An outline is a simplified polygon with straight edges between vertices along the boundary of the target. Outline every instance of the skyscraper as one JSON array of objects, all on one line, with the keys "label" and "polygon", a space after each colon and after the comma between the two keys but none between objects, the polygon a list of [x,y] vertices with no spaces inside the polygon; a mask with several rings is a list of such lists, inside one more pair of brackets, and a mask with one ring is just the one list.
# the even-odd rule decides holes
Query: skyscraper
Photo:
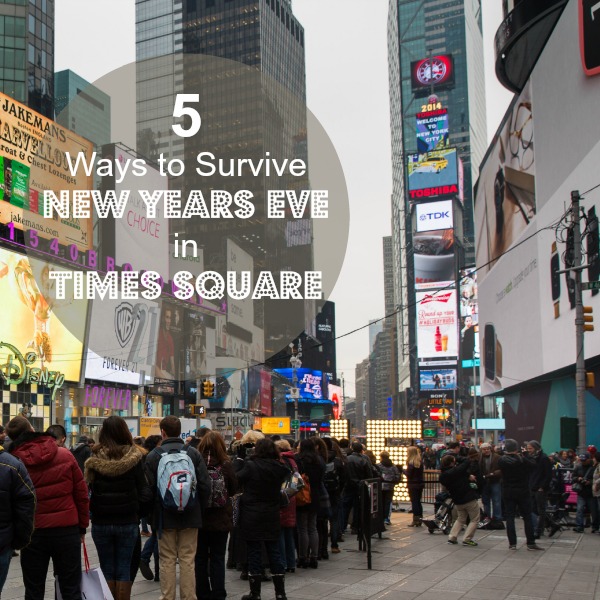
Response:
[{"label": "skyscraper", "polygon": [[54,0],[0,0],[0,90],[12,98],[23,103],[49,118],[54,118]]},{"label": "skyscraper", "polygon": [[[210,152],[227,163],[244,158],[257,162],[268,157],[307,159],[307,139],[304,30],[293,14],[291,0],[136,0],[137,48],[137,95],[138,151],[152,158],[162,153],[192,165],[200,152]],[[266,194],[269,189],[308,190],[308,176],[292,178],[289,174],[254,176],[247,172],[234,178],[217,174],[198,176],[191,167],[191,173],[171,181],[174,188],[231,191],[246,189],[253,193],[256,211],[252,219],[232,219],[228,223],[197,219],[171,224],[171,234],[177,232],[197,241],[203,249],[204,267],[222,273],[226,270],[270,271],[277,278],[280,271],[291,270],[301,272],[312,268],[312,229],[310,220],[266,219]],[[265,353],[268,357],[283,348],[303,331],[316,314],[313,304],[300,300],[277,300],[272,307],[269,300],[251,302],[247,310],[233,313],[234,303],[228,302],[227,334],[250,341],[257,327],[264,332]],[[198,93],[202,124],[199,134],[188,138],[176,137],[171,130],[175,97],[182,93]]]},{"label": "skyscraper", "polygon": [[[478,174],[477,169],[485,151],[486,127],[481,2],[466,0],[389,0],[388,39],[393,179],[392,211],[393,223],[394,295],[396,305],[400,306],[398,318],[399,391],[406,389],[417,390],[418,384],[415,270],[413,237],[414,229],[413,213],[417,198],[423,199],[446,198],[453,202],[458,199],[462,208],[462,223],[453,225],[458,229],[463,247],[454,260],[468,264],[474,263],[474,237],[472,185]],[[421,166],[419,174],[446,169],[446,175],[455,168],[455,180],[445,179],[447,184],[413,191],[408,176],[413,164]],[[421,120],[422,132],[417,134],[416,114],[422,115],[429,109],[441,125],[431,125],[432,121]],[[443,159],[436,164],[421,165],[431,151],[432,158]],[[456,275],[446,278],[456,280]]]}]

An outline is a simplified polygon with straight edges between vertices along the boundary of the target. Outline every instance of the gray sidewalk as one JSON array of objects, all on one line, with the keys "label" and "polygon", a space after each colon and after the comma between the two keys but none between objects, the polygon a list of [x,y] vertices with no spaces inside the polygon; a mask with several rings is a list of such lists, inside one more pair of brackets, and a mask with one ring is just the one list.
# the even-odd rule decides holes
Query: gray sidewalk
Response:
[{"label": "gray sidewalk", "polygon": [[[479,531],[474,538],[481,544],[476,548],[448,545],[444,534],[428,534],[426,528],[409,528],[410,514],[394,513],[392,520],[394,525],[385,532],[382,540],[373,537],[373,570],[368,572],[366,554],[359,551],[355,537],[347,535],[340,554],[330,556],[329,561],[320,561],[318,569],[301,569],[286,577],[288,600],[315,600],[323,598],[334,600],[453,600],[457,599],[490,600],[600,600],[600,535],[576,534],[569,530],[540,541],[546,552],[530,552],[524,546],[522,522],[516,523],[519,537],[518,551],[509,551],[505,531]],[[3,600],[24,598],[19,559],[14,558],[2,596]],[[159,583],[145,581],[139,574],[133,589],[133,597],[141,599],[159,599]],[[248,582],[240,581],[238,571],[227,570],[227,597],[237,600],[248,591]],[[92,540],[88,534],[87,545],[93,567],[98,564],[97,557]],[[274,599],[272,583],[264,583],[262,596],[266,600]],[[45,598],[53,598],[53,580],[49,577]]]}]

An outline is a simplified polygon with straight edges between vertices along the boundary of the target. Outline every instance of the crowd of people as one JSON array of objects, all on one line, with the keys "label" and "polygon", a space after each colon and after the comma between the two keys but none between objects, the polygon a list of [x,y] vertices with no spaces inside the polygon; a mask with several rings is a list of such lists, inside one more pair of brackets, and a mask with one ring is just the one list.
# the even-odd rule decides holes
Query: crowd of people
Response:
[{"label": "crowd of people", "polygon": [[516,516],[522,516],[528,550],[543,550],[536,542],[544,535],[547,503],[563,482],[559,473],[567,471],[578,497],[576,531],[582,532],[589,513],[592,533],[598,533],[600,474],[595,448],[577,456],[572,453],[546,455],[536,440],[522,446],[509,438],[496,448],[489,444],[469,448],[455,441],[438,450],[409,446],[405,465],[395,465],[386,451],[376,457],[357,440],[311,437],[297,442],[251,430],[228,448],[221,434],[201,428],[193,438],[181,439],[181,420],[171,415],[160,420],[160,435],[133,438],[125,420],[115,415],[104,419],[97,442],[82,436],[70,450],[65,447],[66,431],[58,424],[43,432],[35,432],[27,419],[18,415],[0,430],[0,594],[12,557],[20,555],[26,600],[43,599],[50,558],[62,599],[80,600],[81,546],[89,526],[107,586],[116,600],[128,600],[137,573],[160,584],[162,600],[176,599],[178,566],[180,599],[226,600],[225,569],[238,569],[251,588],[242,600],[260,600],[263,582],[272,580],[277,600],[286,600],[285,578],[299,569],[316,569],[333,554],[338,554],[348,527],[351,533],[359,533],[361,480],[381,481],[382,519],[389,526],[395,486],[404,479],[411,503],[412,527],[420,527],[423,521],[422,493],[425,487],[425,470],[439,466],[439,482],[455,504],[455,518],[448,535],[448,544],[456,545],[463,529],[462,545],[476,547],[475,533],[481,522],[481,506],[488,520],[505,525],[510,550],[517,549]]},{"label": "crowd of people", "polygon": [[568,485],[576,497],[576,515],[574,531],[583,534],[589,518],[592,534],[599,534],[600,496],[600,469],[596,448],[590,445],[587,451],[578,455],[573,451],[563,451],[547,455],[537,440],[528,441],[522,447],[514,439],[507,439],[497,447],[485,442],[478,448],[465,446],[454,441],[441,448],[426,450],[422,457],[431,464],[439,465],[441,472],[439,480],[453,501],[457,516],[448,538],[448,543],[457,545],[457,534],[466,526],[462,545],[477,546],[473,538],[482,517],[491,528],[506,529],[510,550],[517,550],[516,516],[523,519],[527,549],[534,551],[544,550],[536,541],[544,536],[547,528],[552,536],[561,526],[547,516],[548,507],[562,507],[570,493],[566,491]]}]

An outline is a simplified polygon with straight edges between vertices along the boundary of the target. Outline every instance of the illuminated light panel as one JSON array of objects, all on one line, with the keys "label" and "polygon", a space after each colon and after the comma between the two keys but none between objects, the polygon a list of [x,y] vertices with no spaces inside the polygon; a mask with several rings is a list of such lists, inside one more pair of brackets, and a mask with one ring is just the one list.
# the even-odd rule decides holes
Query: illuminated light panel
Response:
[{"label": "illuminated light panel", "polygon": [[[406,466],[407,449],[410,444],[399,446],[394,445],[390,446],[386,445],[386,441],[390,438],[404,438],[409,440],[422,439],[422,422],[419,420],[367,420],[366,428],[367,432],[367,448],[373,452],[379,462],[379,454],[384,451],[388,452],[393,463],[396,465]],[[395,486],[393,498],[395,502],[409,502],[409,497],[405,477],[402,482]]]},{"label": "illuminated light panel", "polygon": [[330,436],[335,438],[339,440],[343,438],[349,439],[349,424],[348,420],[342,419],[332,419],[329,424],[330,424]]}]

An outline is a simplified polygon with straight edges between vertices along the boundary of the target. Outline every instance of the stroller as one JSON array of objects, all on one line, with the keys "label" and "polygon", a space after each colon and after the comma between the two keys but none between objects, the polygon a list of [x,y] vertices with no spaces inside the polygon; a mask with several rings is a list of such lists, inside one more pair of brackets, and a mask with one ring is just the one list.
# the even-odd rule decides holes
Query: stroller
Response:
[{"label": "stroller", "polygon": [[440,531],[447,535],[449,533],[452,526],[452,512],[454,507],[454,503],[448,493],[444,491],[436,494],[434,507],[435,513],[433,517],[428,519],[423,519],[422,523],[427,527],[430,534],[434,534],[436,531]]}]

